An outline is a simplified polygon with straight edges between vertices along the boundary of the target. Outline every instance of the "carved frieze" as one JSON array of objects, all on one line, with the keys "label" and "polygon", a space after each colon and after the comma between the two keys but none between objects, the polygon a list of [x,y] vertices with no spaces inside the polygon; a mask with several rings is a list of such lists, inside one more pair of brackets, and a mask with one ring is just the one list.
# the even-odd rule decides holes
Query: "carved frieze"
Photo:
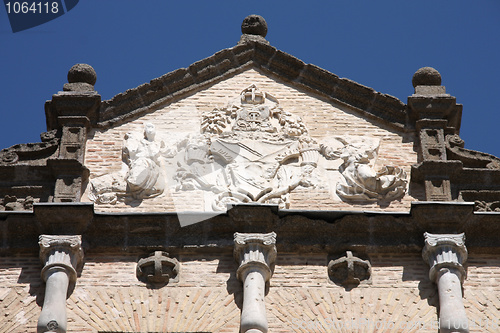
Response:
[{"label": "carved frieze", "polygon": [[[217,107],[202,114],[199,133],[167,139],[165,134],[157,133],[154,124],[146,123],[143,133],[126,133],[123,148],[123,166],[120,172],[102,175],[91,180],[89,198],[97,204],[115,204],[120,201],[144,200],[163,195],[168,191],[174,192],[199,190],[204,193],[205,210],[224,211],[228,205],[240,203],[261,203],[276,204],[283,208],[290,207],[290,195],[297,187],[308,190],[333,188],[334,200],[342,200],[352,203],[365,203],[398,200],[405,195],[407,187],[407,175],[401,167],[384,165],[380,171],[374,171],[380,140],[367,137],[332,137],[320,142],[311,137],[302,119],[281,107],[277,99],[253,84],[242,91],[236,100],[223,107]],[[323,166],[334,160],[335,168],[329,171]],[[332,179],[328,172],[335,174]]]}]

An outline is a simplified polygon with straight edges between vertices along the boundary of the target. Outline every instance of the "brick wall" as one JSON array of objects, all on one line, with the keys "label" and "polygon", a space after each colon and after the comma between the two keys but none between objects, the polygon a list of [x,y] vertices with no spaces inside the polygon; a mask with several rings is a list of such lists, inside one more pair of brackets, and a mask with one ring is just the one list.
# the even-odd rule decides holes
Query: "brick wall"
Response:
[{"label": "brick wall", "polygon": [[[67,302],[69,332],[177,332],[181,331],[238,332],[242,300],[242,287],[235,275],[237,267],[231,252],[200,255],[181,253],[175,255],[181,264],[180,281],[158,289],[149,289],[136,278],[135,271],[138,255],[111,253],[104,255],[88,252],[85,258],[85,264],[74,291]],[[438,332],[430,326],[437,318],[437,291],[427,276],[428,268],[418,254],[371,254],[372,278],[350,291],[329,281],[326,270],[327,254],[295,254],[279,253],[266,302],[270,332],[375,332],[374,326],[385,327],[378,332]],[[43,300],[44,286],[39,275],[41,268],[38,257],[18,256],[0,260],[0,332],[17,333],[34,332]],[[500,286],[497,282],[500,276],[500,259],[485,255],[471,255],[468,264],[468,277],[464,285],[464,301],[469,320],[473,323],[470,332],[498,332],[500,301]],[[429,325],[421,329],[404,327],[418,321]],[[346,329],[344,325],[359,325],[358,329]]]},{"label": "brick wall", "polygon": [[[253,69],[250,69],[204,90],[199,91],[177,102],[173,103],[125,124],[111,128],[105,131],[93,130],[89,135],[85,160],[85,164],[91,171],[91,178],[120,170],[123,139],[127,132],[143,132],[143,123],[148,122],[155,124],[158,133],[169,136],[173,139],[190,132],[199,133],[201,113],[205,111],[210,111],[217,107],[222,107],[239,96],[241,91],[254,82],[263,91],[269,93],[278,99],[282,108],[302,118],[308,129],[311,136],[321,142],[332,136],[354,135],[375,137],[381,140],[376,169],[384,165],[395,165],[403,167],[409,178],[411,165],[415,163],[417,156],[413,149],[413,137],[403,139],[403,135],[376,122],[362,118],[356,111],[344,106],[332,104],[317,96],[300,91],[284,83],[268,77]],[[409,210],[411,201],[423,199],[422,192],[416,189],[399,201],[395,201],[385,208],[376,204],[362,205],[352,205],[335,198],[335,188],[314,189],[314,190],[297,188],[291,195],[291,209],[331,209],[405,211]],[[204,210],[205,206],[202,193],[186,192],[174,192],[146,200],[133,206],[120,203],[116,205],[97,205],[96,209],[102,211],[149,211]],[[185,201],[184,197],[192,198],[194,194],[198,199]],[[89,200],[84,196],[83,201]]]}]

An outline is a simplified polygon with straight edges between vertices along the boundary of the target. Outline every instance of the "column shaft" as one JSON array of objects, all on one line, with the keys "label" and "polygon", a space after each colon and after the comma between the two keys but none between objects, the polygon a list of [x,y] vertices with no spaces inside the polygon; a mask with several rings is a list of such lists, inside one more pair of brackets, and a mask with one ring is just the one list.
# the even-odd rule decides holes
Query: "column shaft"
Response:
[{"label": "column shaft", "polygon": [[462,265],[467,259],[467,250],[465,246],[465,234],[436,234],[424,233],[426,243],[422,253],[424,260],[430,265],[429,278],[437,285],[438,291],[440,308],[439,311],[439,329],[440,333],[469,333],[467,315],[463,304],[462,285],[466,272]]},{"label": "column shaft", "polygon": [[438,274],[437,282],[440,306],[440,311],[439,315],[440,323],[440,333],[469,332],[468,327],[468,321],[462,300],[462,294],[460,278],[460,274],[457,270],[442,268]]},{"label": "column shaft", "polygon": [[69,276],[65,269],[61,267],[52,267],[47,273],[45,296],[41,314],[38,321],[37,328],[37,333],[52,332],[62,333],[66,332],[67,326],[66,300],[69,283]]},{"label": "column shaft", "polygon": [[77,267],[82,263],[83,257],[83,251],[81,247],[81,236],[77,235],[73,236],[65,236],[41,235],[39,243],[40,247],[40,258],[44,266],[41,273],[43,279],[46,283],[45,293],[45,297],[42,309],[37,325],[37,333],[65,333],[67,329],[66,299],[73,289],[75,285],[77,277]]},{"label": "column shaft", "polygon": [[241,324],[240,331],[243,333],[267,333],[268,327],[265,304],[266,285],[269,281],[272,275],[276,254],[275,239],[277,235],[273,232],[268,234],[251,234],[235,233],[235,247],[234,254],[235,258],[240,265],[237,271],[237,276],[239,280],[243,282],[243,305],[241,317]]},{"label": "column shaft", "polygon": [[264,297],[265,297],[265,273],[258,268],[249,268],[243,274],[243,285],[244,289],[243,304],[243,308],[241,316],[241,331],[246,333],[259,332],[263,332],[264,333],[268,331],[268,327]]}]

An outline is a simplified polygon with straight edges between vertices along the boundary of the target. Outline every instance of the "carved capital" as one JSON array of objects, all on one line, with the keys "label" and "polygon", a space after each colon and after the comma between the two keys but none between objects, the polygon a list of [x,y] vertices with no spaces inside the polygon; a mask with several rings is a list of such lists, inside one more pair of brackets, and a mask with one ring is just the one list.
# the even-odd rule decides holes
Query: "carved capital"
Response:
[{"label": "carved capital", "polygon": [[243,281],[244,277],[243,273],[249,268],[260,268],[264,276],[266,282],[269,281],[273,271],[277,253],[275,245],[276,243],[276,233],[272,232],[267,234],[251,233],[240,233],[236,232],[234,235],[234,240],[235,244],[234,255],[236,260],[240,265],[237,271],[237,276],[239,280]]},{"label": "carved capital", "polygon": [[179,269],[180,267],[179,262],[174,258],[170,258],[168,252],[156,251],[145,258],[139,259],[137,266],[137,275],[138,279],[144,282],[159,285],[163,285],[167,284],[171,281],[176,283],[178,280]]},{"label": "carved capital", "polygon": [[83,251],[81,245],[81,235],[70,236],[40,235],[39,239],[40,253],[40,259],[44,266],[41,275],[45,282],[47,279],[47,273],[52,269],[63,269],[67,272],[71,284],[76,283],[77,274],[77,270],[81,265],[83,261]]},{"label": "carved capital", "polygon": [[430,265],[429,277],[432,281],[437,283],[439,275],[438,273],[443,269],[445,269],[457,272],[462,283],[465,277],[465,270],[463,266],[467,259],[467,250],[465,244],[465,234],[431,234],[426,232],[424,233],[425,241],[425,246],[422,253],[423,259]]}]

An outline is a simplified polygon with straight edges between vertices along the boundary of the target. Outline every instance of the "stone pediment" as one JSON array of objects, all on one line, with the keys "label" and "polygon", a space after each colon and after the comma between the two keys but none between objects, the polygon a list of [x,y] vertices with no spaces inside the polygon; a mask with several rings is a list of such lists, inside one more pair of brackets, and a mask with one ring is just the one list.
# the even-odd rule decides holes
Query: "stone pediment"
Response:
[{"label": "stone pediment", "polygon": [[[86,166],[92,171],[86,197],[99,209],[106,210],[136,209],[143,211],[157,210],[223,212],[232,204],[274,204],[285,210],[304,206],[321,208],[326,205],[346,209],[365,208],[402,210],[406,208],[414,198],[408,194],[409,169],[417,158],[411,144],[403,143],[401,132],[379,127],[372,121],[360,117],[351,109],[339,104],[332,104],[309,92],[298,89],[250,67],[245,71],[148,114],[109,128],[94,130],[87,144]],[[387,145],[384,152],[381,144]]]},{"label": "stone pediment", "polygon": [[459,135],[462,108],[441,84],[440,74],[432,68],[422,68],[412,77],[415,91],[406,104],[395,98],[336,75],[300,60],[271,46],[260,32],[244,32],[236,46],[221,51],[186,68],[182,68],[104,101],[94,89],[97,74],[89,65],[77,64],[68,72],[68,84],[45,105],[48,132],[43,135],[41,143],[16,145],[0,152],[1,181],[0,209],[30,209],[32,202],[65,202],[94,201],[98,211],[219,211],[227,204],[240,203],[276,204],[283,208],[345,210],[408,210],[412,201],[478,201],[478,210],[497,210],[499,200],[500,158],[466,149]]}]

